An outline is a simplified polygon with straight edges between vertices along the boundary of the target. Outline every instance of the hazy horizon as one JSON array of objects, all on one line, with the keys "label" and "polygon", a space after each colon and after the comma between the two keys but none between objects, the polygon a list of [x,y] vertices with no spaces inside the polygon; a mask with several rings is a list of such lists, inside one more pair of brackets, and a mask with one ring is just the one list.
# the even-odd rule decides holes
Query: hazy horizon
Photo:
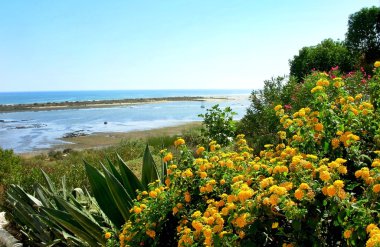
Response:
[{"label": "hazy horizon", "polygon": [[24,0],[4,1],[0,10],[0,92],[57,91],[120,90],[215,89],[262,89],[263,81],[272,77],[287,75],[289,71],[288,61],[304,46],[316,45],[325,39],[344,40],[349,16],[364,7],[379,6],[379,1],[360,0],[312,1],[242,1],[198,1],[177,0],[173,1],[82,1],[53,1],[43,0],[35,2]]}]

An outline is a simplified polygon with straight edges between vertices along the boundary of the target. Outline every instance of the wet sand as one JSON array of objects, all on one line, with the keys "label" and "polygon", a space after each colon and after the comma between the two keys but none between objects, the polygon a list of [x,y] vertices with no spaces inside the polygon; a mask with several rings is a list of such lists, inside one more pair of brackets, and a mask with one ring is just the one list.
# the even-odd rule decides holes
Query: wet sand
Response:
[{"label": "wet sand", "polygon": [[179,136],[185,131],[189,130],[195,127],[200,127],[202,122],[190,122],[175,126],[147,130],[127,132],[108,132],[94,133],[89,135],[83,136],[79,136],[67,138],[62,138],[61,140],[71,143],[65,144],[56,145],[50,149],[44,150],[40,150],[32,152],[24,153],[20,153],[20,155],[26,158],[31,157],[51,151],[55,151],[67,149],[80,150],[96,148],[102,148],[118,144],[123,140],[128,139],[145,139],[149,137],[170,136],[178,135]]}]

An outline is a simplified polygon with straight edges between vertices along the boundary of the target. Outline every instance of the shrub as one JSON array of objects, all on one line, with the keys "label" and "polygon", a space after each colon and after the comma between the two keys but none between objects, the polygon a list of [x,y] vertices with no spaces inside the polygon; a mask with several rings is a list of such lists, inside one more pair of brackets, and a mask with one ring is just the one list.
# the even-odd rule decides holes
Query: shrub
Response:
[{"label": "shrub", "polygon": [[[167,243],[174,243],[180,246],[339,246],[380,246],[379,214],[380,176],[380,146],[378,140],[380,114],[369,100],[369,94],[350,95],[345,86],[350,84],[350,78],[331,78],[327,73],[319,73],[310,77],[306,85],[315,84],[310,91],[310,106],[299,109],[292,114],[286,112],[283,105],[276,105],[273,110],[280,120],[277,145],[267,144],[258,155],[253,155],[243,135],[238,136],[233,146],[222,148],[212,141],[208,148],[199,147],[195,155],[188,149],[183,141],[175,143],[181,154],[175,158],[162,151],[163,161],[168,167],[165,186],[158,182],[150,184],[148,190],[142,191],[134,202],[134,206],[139,209],[133,212],[118,236],[111,239],[109,244],[118,240],[120,245],[141,246],[161,246]],[[376,75],[369,83],[380,83]],[[376,95],[374,101],[379,100]]]},{"label": "shrub", "polygon": [[264,88],[261,90],[253,91],[250,98],[251,104],[245,115],[240,121],[237,126],[237,132],[245,134],[256,152],[260,151],[266,143],[274,143],[278,141],[277,134],[279,126],[276,122],[277,117],[273,108],[278,104],[282,104],[286,105],[288,111],[292,105],[292,98],[294,98],[294,92],[300,85],[296,82],[295,78],[278,77],[264,82]]},{"label": "shrub", "polygon": [[218,104],[212,107],[211,109],[207,109],[205,114],[201,114],[198,116],[203,118],[204,131],[204,135],[210,140],[214,140],[221,144],[229,144],[232,140],[235,135],[235,123],[233,120],[233,116],[237,114],[231,110],[230,106],[223,109],[219,108]]}]

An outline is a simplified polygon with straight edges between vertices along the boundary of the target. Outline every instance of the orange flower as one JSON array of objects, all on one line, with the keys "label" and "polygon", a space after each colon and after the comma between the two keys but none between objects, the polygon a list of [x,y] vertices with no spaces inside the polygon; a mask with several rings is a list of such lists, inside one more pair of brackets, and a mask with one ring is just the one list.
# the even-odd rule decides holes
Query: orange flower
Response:
[{"label": "orange flower", "polygon": [[205,151],[205,148],[202,146],[200,147],[196,150],[196,154],[199,156],[201,154]]},{"label": "orange flower", "polygon": [[304,198],[304,193],[301,189],[297,189],[294,194],[295,198],[298,200],[302,200],[303,196]]},{"label": "orange flower", "polygon": [[177,214],[179,210],[178,211],[178,207],[175,207],[172,209],[173,215]]},{"label": "orange flower", "polygon": [[239,228],[243,228],[246,224],[247,226],[247,222],[246,220],[247,214],[245,213],[243,214],[237,218],[236,219],[235,224],[236,222],[236,224]]},{"label": "orange flower", "polygon": [[107,239],[111,238],[112,234],[110,232],[106,232],[105,235],[106,240]]},{"label": "orange flower", "polygon": [[350,238],[352,234],[352,230],[348,229],[350,230],[345,230],[343,235],[345,236],[343,237],[347,239]]},{"label": "orange flower", "polygon": [[327,195],[330,197],[334,196],[336,194],[336,190],[335,186],[331,185],[327,187]]},{"label": "orange flower", "polygon": [[148,229],[147,231],[146,229],[146,234],[150,237],[154,239],[156,235],[156,232],[153,230]]},{"label": "orange flower", "polygon": [[173,159],[173,157],[172,153],[168,153],[163,159],[163,163],[164,161],[165,163]]},{"label": "orange flower", "polygon": [[366,227],[366,232],[369,233],[374,229],[378,228],[377,225],[376,225],[372,223],[370,224]]},{"label": "orange flower", "polygon": [[193,222],[192,220],[192,225],[195,230],[200,232],[201,230],[202,232],[203,227],[202,223],[196,220],[194,220]]},{"label": "orange flower", "polygon": [[379,193],[380,191],[380,184],[375,184],[377,185],[374,185],[372,190],[374,191],[372,192]]},{"label": "orange flower", "polygon": [[306,190],[310,189],[309,185],[306,183],[301,183],[299,187],[301,189]]},{"label": "orange flower", "polygon": [[331,141],[331,142],[333,149],[334,149],[338,148],[340,144],[340,140],[336,138],[333,138]]},{"label": "orange flower", "polygon": [[324,127],[322,123],[319,123],[315,125],[314,128],[315,130],[321,132],[322,131]]},{"label": "orange flower", "polygon": [[199,172],[199,176],[202,178],[206,178],[207,177],[207,173],[205,172]]},{"label": "orange flower", "polygon": [[282,105],[276,105],[274,108],[275,111],[280,111],[278,110],[282,109]]},{"label": "orange flower", "polygon": [[180,138],[178,139],[174,142],[175,147],[176,146],[177,147],[181,145],[185,144],[185,143],[184,139]]},{"label": "orange flower", "polygon": [[322,181],[326,181],[330,179],[330,177],[331,177],[329,172],[327,171],[321,171],[319,176]]},{"label": "orange flower", "polygon": [[338,180],[334,181],[333,185],[338,188],[343,188],[344,186],[344,182],[341,180]]},{"label": "orange flower", "polygon": [[191,196],[189,192],[187,190],[184,194],[185,202],[189,203],[191,200]]},{"label": "orange flower", "polygon": [[157,192],[155,191],[150,191],[149,194],[150,197],[155,198],[157,197]]}]

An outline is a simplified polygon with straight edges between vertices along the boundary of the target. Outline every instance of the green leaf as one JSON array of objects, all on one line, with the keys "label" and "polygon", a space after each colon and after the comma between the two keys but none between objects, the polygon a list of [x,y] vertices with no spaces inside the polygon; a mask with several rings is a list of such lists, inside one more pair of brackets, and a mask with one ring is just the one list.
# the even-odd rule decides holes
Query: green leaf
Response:
[{"label": "green leaf", "polygon": [[61,184],[62,182],[62,186],[63,198],[67,199],[65,198],[67,198],[66,183],[66,176],[63,176],[62,179]]},{"label": "green leaf", "polygon": [[147,144],[146,146],[143,158],[142,175],[142,183],[145,189],[146,189],[148,188],[148,184],[155,181],[159,179],[159,177],[156,165],[152,156],[149,150],[149,148]]},{"label": "green leaf", "polygon": [[75,207],[71,204],[64,200],[58,197],[54,197],[66,210],[73,218],[75,220],[85,229],[88,234],[94,237],[97,241],[103,245],[105,245],[105,240],[103,237],[103,230],[95,220],[90,215],[83,213],[80,209]]},{"label": "green leaf", "polygon": [[107,157],[108,166],[110,169],[110,170],[117,180],[122,184],[123,184],[123,180],[121,175],[117,170],[115,166],[116,165],[113,165],[112,161]]},{"label": "green leaf", "polygon": [[128,194],[124,187],[122,185],[112,173],[110,172],[102,165],[103,170],[105,179],[110,192],[113,199],[117,207],[125,220],[129,219],[130,214],[129,210],[131,209],[133,204],[132,199]]},{"label": "green leaf", "polygon": [[119,227],[125,223],[125,222],[121,213],[117,208],[117,207],[106,182],[105,178],[97,169],[85,162],[85,167],[88,178],[95,198],[99,206],[104,213],[110,220],[115,226]]},{"label": "green leaf", "polygon": [[37,184],[34,189],[36,195],[40,200],[42,202],[43,206],[48,207],[54,207],[54,206],[46,196],[43,190],[42,188],[41,190],[41,185],[39,184]]},{"label": "green leaf", "polygon": [[51,218],[58,222],[58,223],[71,232],[76,236],[81,239],[87,242],[88,245],[93,246],[98,246],[100,245],[94,237],[90,235],[85,230],[77,221],[73,220],[72,216],[68,213],[53,209],[47,208],[43,208],[42,210],[52,217]]},{"label": "green leaf", "polygon": [[324,141],[324,152],[327,153],[328,153],[330,144],[328,144],[330,143],[326,141],[325,143]]},{"label": "green leaf", "polygon": [[57,194],[57,192],[53,183],[48,175],[41,169],[41,171],[44,177],[49,189],[52,194]]},{"label": "green leaf", "polygon": [[168,167],[166,162],[161,162],[163,163],[162,166],[162,174],[161,172],[162,176],[161,183],[163,183],[164,185],[165,181],[165,180],[167,176],[167,171]]},{"label": "green leaf", "polygon": [[128,166],[119,155],[120,154],[117,154],[118,160],[119,169],[122,176],[123,184],[129,195],[134,199],[138,196],[136,190],[140,190],[141,191],[145,189],[140,181]]}]

